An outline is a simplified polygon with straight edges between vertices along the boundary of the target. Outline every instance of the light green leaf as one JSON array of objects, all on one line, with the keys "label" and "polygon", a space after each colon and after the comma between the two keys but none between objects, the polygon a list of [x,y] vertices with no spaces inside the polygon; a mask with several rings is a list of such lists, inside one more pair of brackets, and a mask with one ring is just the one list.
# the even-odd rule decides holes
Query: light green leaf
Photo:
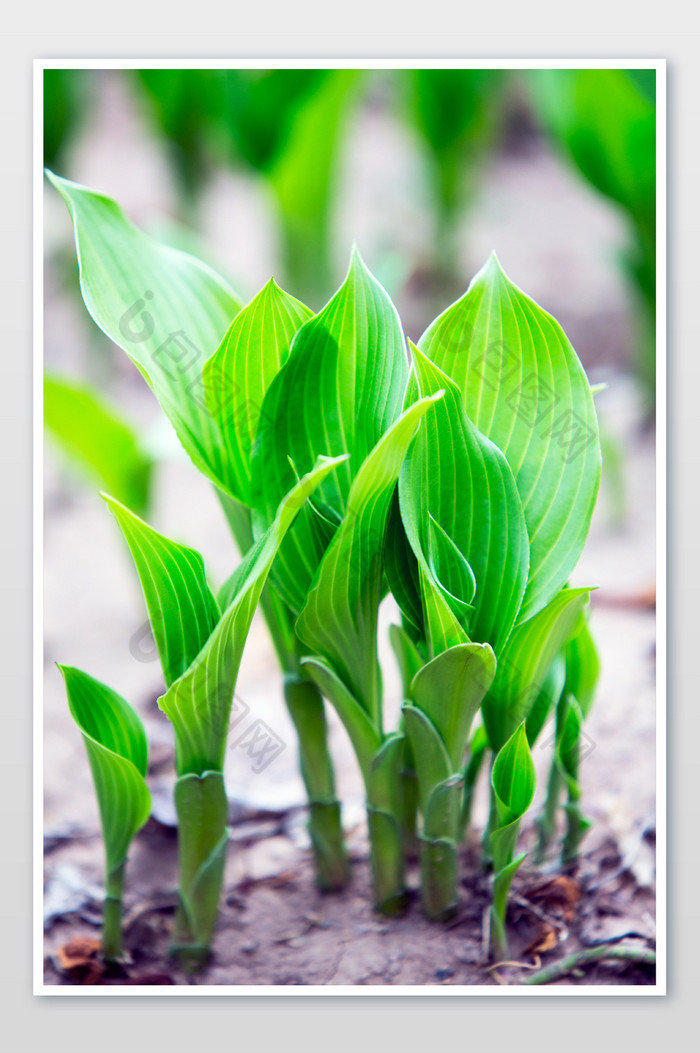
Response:
[{"label": "light green leaf", "polygon": [[548,719],[554,711],[563,691],[566,677],[566,663],[564,655],[561,651],[556,656],[546,675],[541,687],[527,716],[526,727],[529,745],[533,747]]},{"label": "light green leaf", "polygon": [[381,727],[381,683],[377,652],[377,625],[382,579],[382,556],[391,501],[404,458],[421,420],[440,396],[432,396],[412,405],[383,436],[361,466],[350,488],[345,516],[319,567],[296,625],[299,638],[315,652],[325,657],[341,679],[369,714],[377,727]]},{"label": "light green leaf", "polygon": [[448,751],[453,772],[461,768],[472,723],[484,696],[490,687],[496,672],[496,660],[490,645],[470,644],[454,646],[428,662],[415,676],[411,685],[410,698],[430,719],[438,731]]},{"label": "light green leaf", "polygon": [[482,704],[482,714],[492,750],[498,751],[520,723],[526,719],[542,688],[556,655],[579,629],[591,592],[591,588],[563,589],[547,607],[532,618],[517,627],[498,661],[496,677]]},{"label": "light green leaf", "polygon": [[204,362],[218,347],[227,328],[242,305],[236,295],[216,273],[198,259],[154,241],[131,224],[114,200],[83,186],[47,173],[67,204],[74,226],[82,294],[86,307],[98,326],[124,351],[144,375],[194,463],[207,476],[227,489],[228,467],[221,447],[220,434],[205,405],[202,372]]},{"label": "light green leaf", "polygon": [[83,736],[92,773],[102,825],[108,876],[125,863],[132,838],[148,819],[150,812],[150,795],[144,779],[147,768],[148,752],[146,736],[140,718],[124,699],[110,688],[75,667],[58,665],[65,681],[70,712]]},{"label": "light green leaf", "polygon": [[[456,381],[467,417],[504,452],[515,477],[530,540],[529,581],[519,620],[527,620],[549,603],[565,584],[583,549],[598,491],[601,460],[597,420],[590,386],[577,356],[558,322],[508,280],[494,255],[474,279],[465,295],[436,319],[420,339],[419,347],[432,362]],[[455,539],[448,523],[440,522]]]},{"label": "light green leaf", "polygon": [[499,826],[503,827],[520,819],[530,807],[534,796],[536,779],[535,770],[523,722],[518,727],[498,753],[492,769],[492,785],[496,795],[499,818]]},{"label": "light green leaf", "polygon": [[453,764],[438,730],[426,714],[418,707],[405,703],[402,708],[406,731],[415,761],[421,812],[425,815],[431,795],[436,786],[443,783],[455,773]]},{"label": "light green leaf", "polygon": [[315,682],[323,695],[333,705],[348,733],[367,788],[369,782],[372,760],[381,743],[381,734],[373,724],[369,716],[325,660],[308,656],[301,660],[301,666]]},{"label": "light green leaf", "polygon": [[[400,479],[399,490],[402,519],[412,548],[426,579],[439,587],[448,606],[469,639],[490,643],[497,654],[507,640],[520,609],[528,574],[528,536],[518,493],[509,465],[499,449],[476,430],[464,411],[458,386],[418,349],[412,346],[414,367],[421,393],[425,396],[444,388],[445,396],[426,419],[409,453]],[[453,568],[446,581],[437,580],[435,571],[452,562]],[[429,559],[439,539],[441,555],[438,561]],[[462,553],[459,561],[449,550],[449,542]],[[461,583],[464,594],[455,598],[451,591]]]},{"label": "light green leaf", "polygon": [[271,279],[260,292],[237,314],[226,333],[220,346],[204,366],[203,379],[208,410],[220,428],[223,445],[222,457],[227,461],[229,493],[244,505],[251,504],[251,452],[260,417],[264,396],[272,381],[288,357],[292,338],[303,322],[313,313],[299,301],[287,294]]},{"label": "light green leaf", "polygon": [[579,797],[578,780],[580,737],[584,719],[581,709],[577,700],[572,695],[566,695],[562,700],[558,721],[556,748],[556,761],[566,781],[569,794],[575,798]]},{"label": "light green leaf", "polygon": [[385,738],[372,758],[368,782],[368,805],[373,811],[385,814],[394,824],[401,811],[400,788],[400,773],[403,760],[404,738],[401,734],[391,734]]},{"label": "light green leaf", "polygon": [[600,661],[595,643],[590,631],[588,621],[584,621],[579,631],[570,641],[565,649],[566,667],[566,691],[575,697],[581,709],[584,719],[586,718],[592,705],[600,672]]},{"label": "light green leaf", "polygon": [[255,544],[245,557],[237,581],[237,590],[204,647],[181,677],[173,683],[159,701],[160,706],[174,725],[176,737],[176,767],[179,775],[190,773],[199,774],[209,770],[220,771],[222,767],[231,705],[243,648],[260,595],[283,537],[310,494],[323,478],[338,465],[338,459],[319,458],[315,466],[284,498],[269,529]]},{"label": "light green leaf", "polygon": [[59,375],[47,374],[44,378],[44,421],[52,437],[74,464],[121,500],[139,510],[143,510],[148,502],[152,465],[151,459],[143,449],[136,433],[115,408],[87,385]]},{"label": "light green leaf", "polygon": [[[319,450],[331,456],[350,454],[349,460],[325,480],[314,497],[314,507],[328,510],[337,521],[344,516],[351,482],[368,454],[399,414],[408,370],[402,327],[391,300],[354,251],[347,279],[325,308],[301,327],[293,339],[290,356],[271,384],[265,397],[252,457],[254,528],[257,535],[266,528],[280,499],[301,473],[308,470]],[[328,540],[315,513],[306,508],[283,544],[272,577],[286,603],[296,614],[300,611]]]},{"label": "light green leaf", "polygon": [[388,586],[401,611],[404,628],[413,641],[425,639],[424,620],[421,599],[421,583],[418,563],[407,538],[401,518],[398,488],[393,497],[387,528],[387,539],[384,557],[384,570]]},{"label": "light green leaf", "polygon": [[427,802],[423,822],[423,838],[432,841],[442,840],[448,843],[455,844],[455,835],[458,831],[464,784],[463,774],[459,773],[452,776],[444,782],[435,786]]},{"label": "light green leaf", "polygon": [[165,682],[168,687],[182,675],[204,646],[220,617],[218,605],[207,583],[202,557],[197,551],[177,543],[156,531],[113,498],[103,495],[121,529],[132,555],[144,594],[153,636],[159,652]]},{"label": "light green leaf", "polygon": [[389,627],[389,639],[400,669],[403,692],[404,700],[410,699],[410,686],[415,676],[424,664],[424,658],[417,646],[406,631],[400,626],[393,624]]}]

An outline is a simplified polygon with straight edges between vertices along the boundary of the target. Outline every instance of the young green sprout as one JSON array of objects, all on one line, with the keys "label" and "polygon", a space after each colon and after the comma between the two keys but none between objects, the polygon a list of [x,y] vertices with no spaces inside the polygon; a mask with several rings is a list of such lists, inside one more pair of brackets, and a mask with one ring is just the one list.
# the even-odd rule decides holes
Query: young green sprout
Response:
[{"label": "young green sprout", "polygon": [[228,806],[223,769],[231,708],[244,644],[267,576],[284,536],[309,496],[341,459],[319,458],[316,466],[285,495],[270,526],[215,597],[208,586],[201,555],[162,536],[116,501],[107,498],[131,551],[143,590],[153,634],[159,651],[166,689],[158,704],[175,727],[177,781],[175,788],[180,864],[180,901],[172,947],[186,969],[197,969],[207,960],[217,915],[226,859]]},{"label": "young green sprout", "polygon": [[521,820],[530,807],[535,793],[535,771],[523,722],[516,730],[499,752],[493,766],[491,781],[496,805],[496,820],[490,836],[493,859],[493,901],[490,916],[490,940],[492,957],[498,962],[508,957],[508,943],[505,924],[508,893],[514,876],[526,856],[524,852],[516,857],[515,852]]},{"label": "young green sprout", "polygon": [[102,939],[103,955],[107,961],[117,961],[122,955],[122,903],[125,869],[131,840],[149,818],[151,802],[145,779],[148,761],[147,739],[141,720],[129,704],[113,690],[80,670],[69,666],[59,666],[65,682],[70,712],[83,737],[93,778],[101,821],[105,855],[105,893]]},{"label": "young green sprout", "polygon": [[[565,588],[585,541],[599,485],[600,449],[592,392],[577,356],[557,322],[510,282],[493,256],[460,299],[437,318],[412,350],[413,372],[406,401],[443,389],[446,395],[427,418],[408,454],[399,482],[400,523],[392,533],[386,565],[388,581],[402,612],[403,629],[393,636],[404,674],[405,717],[418,784],[424,849],[423,903],[426,914],[436,918],[453,910],[457,900],[456,868],[449,858],[469,815],[475,780],[488,748],[494,759],[532,712],[532,730],[554,710],[556,682],[551,671],[561,651],[577,631],[591,590]],[[460,649],[482,645],[482,662],[466,665],[461,685],[454,676],[436,676],[432,684],[426,671],[458,666]],[[496,789],[492,788],[491,817],[484,836],[484,856],[490,858],[499,821]],[[443,830],[449,825],[449,838],[434,838],[432,792],[441,801]],[[452,710],[465,721],[456,738],[454,721],[448,732],[436,736],[436,722]],[[480,705],[484,729],[477,729],[465,763],[470,723]],[[435,861],[444,869],[436,880]]]},{"label": "young green sprout", "polygon": [[[241,555],[245,556],[254,544],[251,504],[253,485],[251,454],[267,389],[289,355],[294,333],[313,312],[271,281],[244,309],[238,295],[208,266],[192,256],[157,243],[131,224],[113,200],[48,172],[48,176],[66,202],[74,224],[82,294],[87,309],[100,328],[128,355],[148,382],[195,466],[213,483]],[[260,602],[285,678],[285,698],[299,737],[302,771],[310,804],[309,826],[320,888],[340,889],[349,876],[333,770],[327,745],[324,706],[317,686],[302,673],[300,643],[294,631],[294,614],[274,587],[265,587]],[[272,521],[278,504],[297,478],[291,475],[278,493],[265,525]],[[268,470],[263,460],[258,471]]]}]

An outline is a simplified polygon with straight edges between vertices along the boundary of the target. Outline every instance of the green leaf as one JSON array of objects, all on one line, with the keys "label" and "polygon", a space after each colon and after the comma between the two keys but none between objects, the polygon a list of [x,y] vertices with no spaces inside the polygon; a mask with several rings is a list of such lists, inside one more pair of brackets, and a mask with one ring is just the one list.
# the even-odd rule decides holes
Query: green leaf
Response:
[{"label": "green leaf", "polygon": [[121,500],[142,511],[148,503],[152,463],[133,428],[123,419],[117,410],[86,384],[53,374],[44,376],[44,422],[54,440],[72,462],[101,485],[112,492]]},{"label": "green leaf", "polygon": [[[528,574],[528,537],[520,501],[510,467],[500,450],[474,427],[464,411],[458,386],[417,348],[412,346],[414,367],[421,393],[427,395],[443,389],[446,395],[426,419],[409,454],[399,484],[401,511],[406,533],[426,579],[438,586],[454,617],[469,638],[490,643],[497,654],[509,636],[521,606]],[[452,591],[461,585],[464,594],[455,597]],[[441,570],[446,580],[438,580],[435,570]],[[435,555],[439,543],[440,556]]]},{"label": "green leaf", "polygon": [[369,784],[372,759],[381,745],[381,735],[364,709],[324,659],[308,656],[301,659],[301,666],[315,682],[323,695],[333,705],[348,733],[363,776],[366,788]]},{"label": "green leaf", "polygon": [[[548,604],[565,584],[583,549],[598,491],[601,460],[597,420],[589,383],[575,352],[557,321],[508,280],[494,255],[473,280],[466,294],[433,322],[418,342],[423,353],[458,385],[465,414],[505,454],[515,478],[530,541],[529,580],[519,620],[527,620]],[[436,517],[459,545],[449,523]]]},{"label": "green leaf", "polygon": [[387,528],[387,539],[384,558],[384,571],[389,588],[399,607],[405,629],[412,640],[419,641],[425,637],[423,612],[421,598],[421,581],[418,562],[410,546],[401,518],[398,488],[393,497]]},{"label": "green leaf", "polygon": [[147,607],[152,633],[158,649],[165,681],[168,687],[181,676],[203,648],[220,617],[219,607],[207,583],[202,557],[197,551],[177,543],[156,531],[113,498],[103,495],[127,542],[138,573]]},{"label": "green leaf", "polygon": [[444,840],[449,843],[455,844],[459,828],[459,823],[464,785],[464,776],[459,773],[451,776],[446,781],[435,786],[428,799],[424,815],[423,828],[423,838],[432,841]]},{"label": "green leaf", "polygon": [[393,624],[389,626],[389,639],[400,669],[404,700],[410,698],[410,686],[415,676],[423,666],[425,661],[423,656],[417,646],[406,631],[400,626]]},{"label": "green leaf", "polygon": [[438,731],[449,753],[453,772],[462,766],[472,722],[496,674],[496,660],[490,645],[470,644],[454,646],[428,662],[415,676],[411,685],[410,698],[430,719]]},{"label": "green leaf", "polygon": [[579,631],[570,641],[565,649],[566,669],[566,691],[573,695],[580,706],[584,719],[588,716],[593,701],[600,672],[600,661],[595,643],[587,621],[584,621]]},{"label": "green leaf", "polygon": [[236,591],[204,647],[181,677],[173,683],[159,701],[160,706],[174,725],[176,738],[176,767],[179,775],[190,773],[199,774],[209,770],[220,771],[223,763],[230,710],[243,648],[260,595],[283,537],[310,494],[323,478],[338,465],[338,459],[319,458],[315,466],[284,498],[269,529],[255,544],[243,560],[237,581]]},{"label": "green leaf", "polygon": [[368,783],[368,803],[373,811],[383,813],[396,823],[401,811],[400,788],[400,775],[403,759],[404,737],[399,734],[391,734],[384,739],[371,761]]},{"label": "green leaf", "polygon": [[58,665],[65,681],[70,712],[83,736],[94,782],[103,831],[108,875],[125,863],[132,838],[148,819],[150,812],[150,795],[144,779],[147,768],[148,751],[145,731],[138,715],[121,696],[105,685],[77,668]]},{"label": "green leaf", "polygon": [[82,294],[87,309],[99,327],[124,350],[145,377],[195,465],[211,479],[227,489],[229,470],[221,445],[219,429],[206,408],[202,380],[203,362],[217,349],[228,326],[241,307],[238,297],[214,271],[195,257],[157,243],[133,226],[113,200],[92,190],[49,173],[48,177],[64,198],[74,224]]},{"label": "green leaf", "polygon": [[[316,509],[326,507],[338,520],[344,516],[351,482],[368,454],[400,413],[408,368],[401,324],[391,300],[354,251],[346,280],[325,308],[302,326],[293,339],[289,358],[271,384],[265,397],[252,456],[254,524],[256,534],[267,527],[282,494],[311,466],[318,450],[332,456],[350,454],[349,459],[320,486],[314,500]],[[296,614],[300,611],[329,537],[321,530],[314,512],[306,508],[284,542],[272,577],[286,603]]]},{"label": "green leaf", "polygon": [[433,396],[412,405],[383,436],[361,466],[349,492],[345,517],[322,560],[296,624],[299,638],[315,652],[325,657],[341,679],[369,714],[377,727],[381,727],[381,684],[377,653],[377,625],[382,579],[382,555],[391,500],[407,450],[423,417],[438,397]]},{"label": "green leaf", "polygon": [[567,694],[562,700],[562,709],[559,715],[556,746],[556,757],[557,763],[566,781],[569,794],[577,799],[579,795],[578,784],[579,750],[580,737],[584,719],[581,709],[576,698]]},{"label": "green leaf", "polygon": [[578,630],[591,592],[590,588],[562,589],[549,605],[535,616],[517,627],[498,661],[496,677],[482,705],[482,714],[492,750],[498,751],[520,723],[525,720],[536,701],[557,654]]},{"label": "green leaf", "polygon": [[436,786],[445,782],[455,773],[453,764],[438,730],[426,714],[418,707],[405,703],[402,708],[407,736],[414,756],[418,781],[419,799],[421,812],[425,815],[431,795]]},{"label": "green leaf", "polygon": [[530,807],[534,796],[536,780],[535,770],[531,755],[524,724],[523,722],[516,730],[497,754],[492,771],[492,785],[497,799],[499,826],[503,827],[520,819]]},{"label": "green leaf", "polygon": [[533,747],[548,719],[554,711],[563,691],[566,677],[566,663],[564,654],[560,652],[555,658],[547,673],[540,689],[527,716],[526,727],[529,745]]},{"label": "green leaf", "polygon": [[313,313],[297,300],[287,294],[271,279],[260,292],[234,318],[219,348],[205,363],[203,375],[207,406],[212,417],[219,424],[224,448],[222,455],[227,461],[229,493],[244,505],[251,504],[251,452],[260,417],[264,396],[272,381],[288,357],[292,338],[303,322]]}]

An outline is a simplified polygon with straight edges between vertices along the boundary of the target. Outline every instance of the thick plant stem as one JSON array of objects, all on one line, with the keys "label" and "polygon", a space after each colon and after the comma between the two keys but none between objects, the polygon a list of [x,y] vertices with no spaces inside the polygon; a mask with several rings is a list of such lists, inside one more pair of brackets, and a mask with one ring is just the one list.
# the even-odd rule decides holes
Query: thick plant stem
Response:
[{"label": "thick plant stem", "polygon": [[211,940],[216,922],[223,881],[228,836],[227,827],[228,805],[222,772],[208,771],[202,775],[186,774],[178,779],[175,788],[175,803],[178,819],[178,840],[180,877],[179,904],[175,921],[171,950],[185,971],[194,972],[201,968],[209,957]]},{"label": "thick plant stem", "polygon": [[102,949],[104,958],[108,961],[113,961],[119,959],[123,953],[122,934],[122,900],[125,866],[125,862],[107,875],[105,896],[103,912]]},{"label": "thick plant stem", "polygon": [[380,913],[388,915],[397,915],[403,912],[407,904],[405,881],[405,848],[402,833],[404,819],[401,781],[400,774],[404,757],[404,739],[402,735],[393,735],[386,738],[372,759],[366,783],[368,825],[370,844],[370,863],[372,876],[374,908]]},{"label": "thick plant stem", "polygon": [[378,912],[390,916],[396,916],[404,913],[407,903],[404,868],[404,850],[400,817],[375,809],[368,804],[367,814],[370,843],[370,862],[372,877],[374,909]]},{"label": "thick plant stem", "polygon": [[535,857],[535,862],[539,864],[543,863],[547,856],[550,845],[556,835],[556,821],[563,782],[556,758],[553,758],[549,773],[546,798],[543,810],[537,822],[538,832],[538,839]]},{"label": "thick plant stem", "polygon": [[402,827],[402,835],[406,859],[417,859],[421,851],[419,838],[417,832],[418,800],[418,785],[413,756],[411,750],[410,744],[406,738],[404,745],[404,760],[400,775],[401,783],[402,813],[403,818]]},{"label": "thick plant stem", "polygon": [[424,913],[431,920],[445,920],[454,915],[458,906],[458,853],[456,843],[445,840],[423,841],[421,848],[421,900]]},{"label": "thick plant stem", "polygon": [[463,774],[459,773],[448,778],[434,788],[424,809],[421,858],[421,895],[423,911],[430,920],[445,920],[457,911],[459,899],[458,870],[458,854],[460,815],[464,784]]},{"label": "thick plant stem", "polygon": [[567,828],[562,844],[561,861],[563,865],[568,865],[576,861],[579,855],[581,841],[591,826],[591,822],[584,815],[580,806],[580,793],[577,786],[575,793],[570,786],[569,791],[569,798],[564,808],[567,819]]},{"label": "thick plant stem", "polygon": [[323,699],[316,685],[309,680],[294,674],[286,674],[284,686],[285,700],[299,738],[300,767],[309,801],[309,820],[308,825],[316,866],[316,882],[323,891],[334,891],[342,889],[349,879],[349,867],[343,839],[340,805],[336,798],[334,773],[328,749],[326,720]]}]

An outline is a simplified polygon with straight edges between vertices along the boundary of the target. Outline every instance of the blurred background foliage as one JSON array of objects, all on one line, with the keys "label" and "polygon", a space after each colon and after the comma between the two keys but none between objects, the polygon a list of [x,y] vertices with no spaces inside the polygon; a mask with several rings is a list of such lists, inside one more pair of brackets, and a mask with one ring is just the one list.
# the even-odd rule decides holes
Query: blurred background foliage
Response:
[{"label": "blurred background foliage", "polygon": [[[255,189],[275,238],[277,281],[317,310],[339,284],[337,259],[347,259],[349,245],[341,244],[340,190],[357,179],[358,119],[379,119],[374,149],[394,134],[406,136],[418,158],[418,175],[398,171],[395,184],[373,188],[382,221],[384,254],[368,263],[398,302],[411,336],[463,290],[472,224],[478,221],[478,194],[499,151],[524,149],[534,139],[564,159],[576,177],[610,202],[626,227],[626,243],[618,261],[630,294],[631,327],[627,357],[642,386],[648,414],[653,409],[656,257],[655,71],[642,69],[379,69],[161,69],[44,71],[44,144],[46,165],[81,182],[75,161],[80,149],[89,152],[99,116],[95,108],[105,76],[117,78],[143,123],[174,188],[164,239],[195,252],[217,267],[216,253],[200,241],[208,194],[222,171],[244,177]],[[142,508],[148,496],[150,461],[133,429],[105,399],[105,352],[97,363],[88,364],[75,391],[66,377],[53,377],[47,387],[48,427],[62,449],[119,497],[108,467],[76,441],[75,420],[83,413],[101,433],[110,428],[126,465],[120,485]],[[69,294],[78,287],[67,226],[65,240],[50,246],[51,265]],[[249,274],[228,275],[245,296],[254,294]],[[390,203],[403,195],[409,206],[396,209],[395,230],[390,225]],[[94,329],[85,344],[100,342]],[[222,238],[241,237],[234,228]],[[611,466],[617,456],[610,438]],[[62,418],[71,421],[61,436]],[[90,381],[102,391],[90,392]]]}]

